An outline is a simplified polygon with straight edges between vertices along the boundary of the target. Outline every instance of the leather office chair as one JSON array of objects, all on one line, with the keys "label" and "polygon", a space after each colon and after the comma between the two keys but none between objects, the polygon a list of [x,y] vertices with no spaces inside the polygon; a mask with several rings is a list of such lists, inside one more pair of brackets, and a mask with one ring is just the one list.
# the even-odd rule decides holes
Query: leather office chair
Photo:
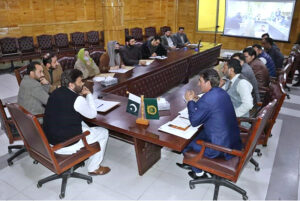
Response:
[{"label": "leather office chair", "polygon": [[294,57],[292,63],[293,61],[292,66],[290,73],[288,75],[287,82],[291,84],[293,80],[295,75],[295,71],[298,70],[299,72],[300,68],[300,55],[299,53],[295,55],[290,55],[290,58]]},{"label": "leather office chair", "polygon": [[26,65],[22,67],[14,70],[15,75],[19,86],[20,86],[20,84],[25,74],[26,76],[27,72],[27,69],[28,65]]},{"label": "leather office chair", "polygon": [[132,36],[133,36],[137,42],[143,42],[143,37],[142,28],[134,27],[136,28],[132,28],[130,29],[131,35]]},{"label": "leather office chair", "polygon": [[103,49],[103,46],[100,45],[100,41],[99,32],[97,31],[90,31],[86,33],[87,41],[87,43],[90,49],[92,50],[96,50]]},{"label": "leather office chair", "polygon": [[[7,116],[7,113],[6,113],[4,108],[6,107],[3,103],[1,99],[0,101],[0,106],[1,122],[1,126],[2,128],[5,132],[9,140],[9,144],[12,144],[16,141],[20,141],[22,140],[11,118]],[[8,152],[11,153],[13,148],[19,150],[6,160],[9,166],[13,165],[13,160],[20,155],[25,152],[26,152],[25,146],[23,145],[9,145],[8,148]]]},{"label": "leather office chair", "polygon": [[74,55],[75,54],[74,49],[73,49],[69,46],[69,42],[68,35],[65,33],[59,33],[54,35],[54,42],[56,49],[57,47],[58,53],[58,54],[62,55],[63,54],[67,54],[69,53]]},{"label": "leather office chair", "polygon": [[7,62],[11,62],[11,71],[15,70],[14,69],[14,65],[13,61],[20,60],[20,53],[18,49],[17,39],[15,38],[5,37],[7,38],[4,38],[0,39],[0,47],[1,51],[0,58],[0,62],[4,62],[3,63]]},{"label": "leather office chair", "polygon": [[70,34],[71,38],[71,42],[70,42],[73,46],[76,53],[80,50],[78,49],[84,48],[85,46],[85,42],[84,33],[82,32],[74,32]]},{"label": "leather office chair", "polygon": [[37,35],[37,40],[40,53],[55,53],[56,51],[54,50],[53,39],[52,35],[39,35],[38,37]]},{"label": "leather office chair", "polygon": [[154,27],[148,27],[146,28],[145,29],[145,38],[148,39],[150,37],[152,37],[156,35],[156,28]]},{"label": "leather office chair", "polygon": [[68,69],[73,69],[76,61],[74,57],[63,57],[59,59],[58,60],[58,64],[59,62],[61,66],[63,71],[67,70]]},{"label": "leather office chair", "polygon": [[[212,174],[212,178],[203,178],[191,180],[189,183],[190,188],[194,189],[196,184],[211,183],[215,185],[213,200],[218,200],[219,187],[224,186],[229,188],[241,194],[244,200],[248,200],[247,192],[234,184],[250,159],[254,151],[258,140],[261,133],[265,127],[269,118],[270,118],[272,109],[275,107],[275,101],[274,101],[263,108],[255,119],[250,119],[249,121],[253,122],[251,128],[249,132],[249,136],[243,150],[240,151],[227,148],[200,140],[196,142],[203,147],[199,153],[191,151],[184,154],[184,158],[183,163],[190,165],[203,170]],[[216,158],[212,159],[204,156],[204,152],[206,148],[210,148],[216,150],[230,154],[234,156],[233,158],[227,161],[223,158]]]},{"label": "leather office chair", "polygon": [[[67,179],[70,177],[78,178],[86,180],[88,184],[92,182],[92,177],[75,172],[73,171],[84,163],[81,163],[100,150],[100,146],[98,142],[87,144],[86,137],[89,133],[88,131],[78,135],[70,139],[65,142],[52,146],[49,143],[43,130],[36,117],[17,104],[8,104],[7,107],[11,114],[13,120],[23,140],[27,150],[30,156],[44,166],[56,174],[49,176],[49,177],[39,180],[37,186],[39,188],[45,183],[57,179],[62,178],[61,192],[59,196],[60,198],[64,198],[66,189]],[[55,151],[72,144],[78,141],[78,140],[82,140],[85,146],[79,150],[75,153],[71,155],[66,155],[56,154]]]},{"label": "leather office chair", "polygon": [[31,61],[33,59],[40,58],[41,56],[39,52],[37,50],[35,46],[33,41],[33,37],[24,36],[17,39],[18,43],[18,44],[21,55],[21,59],[22,61],[27,60]]},{"label": "leather office chair", "polygon": [[90,56],[94,61],[99,68],[100,65],[100,57],[101,57],[104,52],[105,54],[105,51],[94,51],[90,53]]},{"label": "leather office chair", "polygon": [[[289,58],[288,61],[288,62],[284,67],[283,69],[277,72],[278,73],[277,80],[281,83],[284,88],[288,89],[289,92],[290,90],[291,89],[287,86],[287,82],[288,76],[293,67],[294,64],[295,66],[295,63],[293,58]],[[290,97],[287,93],[287,98],[290,99]]]}]

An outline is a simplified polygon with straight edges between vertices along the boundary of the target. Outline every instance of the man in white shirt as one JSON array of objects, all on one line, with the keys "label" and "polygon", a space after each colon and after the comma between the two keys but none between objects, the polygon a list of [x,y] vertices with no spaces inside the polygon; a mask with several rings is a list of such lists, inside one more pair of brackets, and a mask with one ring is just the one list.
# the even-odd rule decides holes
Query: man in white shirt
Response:
[{"label": "man in white shirt", "polygon": [[253,89],[253,87],[251,84],[241,73],[242,68],[239,61],[235,59],[230,59],[229,61],[224,64],[223,72],[224,74],[228,79],[225,84],[222,88],[227,91],[230,97],[234,107],[235,112],[237,117],[249,117],[249,111],[252,109],[253,105],[253,99],[251,93]]},{"label": "man in white shirt", "polygon": [[[86,137],[88,144],[96,142],[100,143],[101,150],[89,158],[87,162],[87,167],[89,175],[102,175],[106,174],[110,171],[110,167],[105,167],[100,165],[103,159],[108,138],[108,130],[101,127],[90,127],[83,122],[82,116],[91,119],[95,118],[97,116],[97,112],[93,97],[90,91],[83,84],[82,79],[83,73],[76,69],[71,69],[64,71],[61,77],[61,87],[55,90],[49,97],[45,112],[43,128],[50,144],[55,145],[66,141],[86,131],[90,131],[90,134]],[[67,147],[57,150],[56,153],[61,154],[72,154],[83,147],[85,146],[81,140],[76,143]]]}]

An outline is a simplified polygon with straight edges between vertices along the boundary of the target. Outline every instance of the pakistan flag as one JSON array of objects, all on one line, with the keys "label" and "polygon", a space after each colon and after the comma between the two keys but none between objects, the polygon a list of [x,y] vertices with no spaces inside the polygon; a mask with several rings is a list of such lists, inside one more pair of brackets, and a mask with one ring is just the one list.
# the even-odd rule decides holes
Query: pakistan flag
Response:
[{"label": "pakistan flag", "polygon": [[156,98],[144,98],[145,111],[146,115],[146,119],[159,119],[159,113],[158,109],[157,100]]},{"label": "pakistan flag", "polygon": [[136,116],[138,116],[139,112],[139,110],[141,103],[141,98],[135,95],[130,93],[128,99],[128,101],[126,111],[127,112]]}]

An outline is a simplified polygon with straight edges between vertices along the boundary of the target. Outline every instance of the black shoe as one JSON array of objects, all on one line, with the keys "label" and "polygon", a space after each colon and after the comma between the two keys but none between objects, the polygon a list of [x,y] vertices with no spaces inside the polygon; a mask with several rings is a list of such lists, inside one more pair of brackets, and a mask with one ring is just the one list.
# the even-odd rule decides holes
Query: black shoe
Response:
[{"label": "black shoe", "polygon": [[184,169],[188,170],[192,170],[192,167],[189,165],[182,163],[176,163],[177,166]]},{"label": "black shoe", "polygon": [[189,171],[188,174],[191,178],[196,179],[198,179],[203,178],[201,179],[205,178],[209,178],[207,173],[205,171],[202,176],[197,176],[195,172],[193,171]]},{"label": "black shoe", "polygon": [[296,87],[300,86],[300,81],[298,81],[298,82],[292,85],[292,86],[296,86]]}]

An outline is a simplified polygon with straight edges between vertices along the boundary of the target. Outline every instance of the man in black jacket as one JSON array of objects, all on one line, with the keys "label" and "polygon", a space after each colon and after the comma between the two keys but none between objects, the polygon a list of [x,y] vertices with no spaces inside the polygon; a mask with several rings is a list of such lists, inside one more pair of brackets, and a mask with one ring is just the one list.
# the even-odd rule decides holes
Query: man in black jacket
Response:
[{"label": "man in black jacket", "polygon": [[120,48],[120,55],[124,64],[128,66],[139,65],[146,65],[146,63],[145,61],[141,61],[142,57],[142,54],[140,49],[141,48],[136,45],[135,44],[136,41],[135,41],[134,37],[130,36],[127,36],[126,39],[126,44],[124,47]]},{"label": "man in black jacket", "polygon": [[143,59],[147,59],[152,56],[160,56],[167,55],[167,51],[166,50],[161,44],[161,38],[159,36],[155,36],[151,38],[148,41],[144,42],[142,46],[141,45],[142,57]]}]

